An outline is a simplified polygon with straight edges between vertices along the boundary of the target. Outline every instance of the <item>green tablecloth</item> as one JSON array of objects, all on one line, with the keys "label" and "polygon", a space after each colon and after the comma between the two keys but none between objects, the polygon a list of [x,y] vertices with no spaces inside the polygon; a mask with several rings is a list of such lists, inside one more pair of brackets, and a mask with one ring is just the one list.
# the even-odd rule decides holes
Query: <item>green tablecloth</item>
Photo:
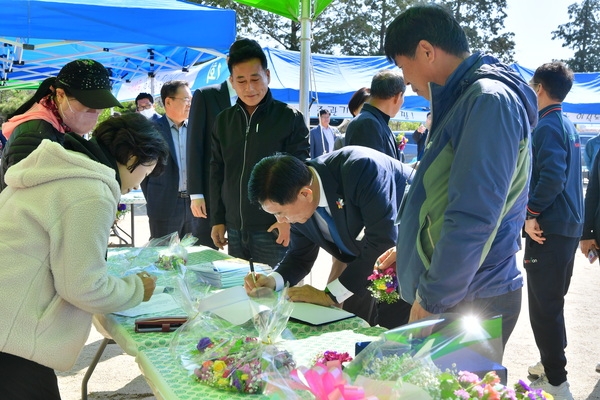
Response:
[{"label": "green tablecloth", "polygon": [[[227,392],[223,392],[200,384],[181,367],[179,361],[170,354],[169,345],[176,332],[164,333],[155,332],[143,333],[136,333],[134,329],[135,318],[126,317],[112,314],[94,316],[94,325],[105,337],[113,339],[126,353],[135,356],[146,379],[158,398],[171,399],[226,399],[247,398],[249,395],[237,395]],[[359,341],[372,339],[385,330],[377,327],[370,327],[366,321],[356,317],[321,326],[312,326],[292,321],[288,322],[287,328],[296,339],[282,342],[284,347],[294,354],[297,365],[306,365],[318,354],[327,350],[346,351],[354,355],[354,344]],[[159,252],[166,248],[151,248],[137,249],[114,249],[109,252],[109,270],[113,275],[121,276],[138,271],[153,263],[157,259]],[[189,248],[188,264],[206,262],[229,258],[226,254],[204,247]],[[184,315],[183,310],[174,310],[168,315]],[[165,316],[165,313],[143,315],[144,317]],[[258,399],[264,396],[251,396]],[[159,284],[163,278],[159,276]]]},{"label": "green tablecloth", "polygon": [[[218,399],[222,400],[235,399],[265,399],[269,396],[239,394],[223,391],[200,384],[196,378],[183,368],[170,352],[168,348],[158,347],[140,352],[136,359],[146,379],[159,399],[203,399]],[[384,330],[380,328],[358,328],[359,332],[351,330],[344,330],[324,333],[304,339],[280,342],[276,345],[293,353],[297,366],[303,365],[308,366],[316,356],[328,350],[348,353],[354,357],[354,347],[356,342],[373,340]]]}]

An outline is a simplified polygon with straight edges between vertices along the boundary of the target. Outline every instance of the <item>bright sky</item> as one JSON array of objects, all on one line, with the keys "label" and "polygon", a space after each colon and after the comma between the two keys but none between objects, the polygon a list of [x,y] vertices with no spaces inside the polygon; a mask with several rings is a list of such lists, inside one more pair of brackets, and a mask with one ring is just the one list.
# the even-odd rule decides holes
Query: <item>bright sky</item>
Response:
[{"label": "bright sky", "polygon": [[507,0],[507,6],[505,24],[506,30],[514,32],[515,50],[515,60],[524,67],[535,70],[539,66],[554,59],[566,59],[572,57],[573,51],[567,48],[563,48],[561,40],[552,40],[552,31],[556,30],[559,25],[569,22],[568,15],[568,6],[575,3],[581,3],[581,0],[547,0],[543,1],[535,0]]}]

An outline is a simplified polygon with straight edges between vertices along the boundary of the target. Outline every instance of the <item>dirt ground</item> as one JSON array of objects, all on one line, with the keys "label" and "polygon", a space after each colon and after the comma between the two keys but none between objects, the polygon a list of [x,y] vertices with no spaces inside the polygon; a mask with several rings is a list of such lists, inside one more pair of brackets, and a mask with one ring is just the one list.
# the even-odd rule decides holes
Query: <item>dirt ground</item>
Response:
[{"label": "dirt ground", "polygon": [[[575,400],[600,399],[600,374],[595,371],[595,366],[600,360],[600,345],[595,335],[600,335],[600,320],[597,305],[599,296],[596,292],[600,287],[600,268],[598,262],[591,266],[584,256],[578,253],[570,290],[566,299],[565,314],[569,344],[567,351],[569,380]],[[133,399],[155,399],[151,390],[141,374],[134,358],[124,353],[118,345],[108,345],[90,380],[88,387],[88,399],[112,399],[116,400]],[[527,377],[527,366],[536,362],[539,358],[529,323],[526,291],[525,289],[520,318],[505,350],[504,363],[508,370],[508,382],[511,384]],[[72,400],[81,399],[81,383],[88,366],[103,338],[93,327],[92,331],[75,367],[70,371],[58,373],[60,390],[63,400]],[[143,206],[136,206],[135,241],[137,246],[143,245],[148,237],[147,219]],[[312,278],[312,284],[317,287],[324,287],[331,258],[326,253],[319,256],[317,271]],[[129,231],[129,216],[121,224],[125,230]]]}]

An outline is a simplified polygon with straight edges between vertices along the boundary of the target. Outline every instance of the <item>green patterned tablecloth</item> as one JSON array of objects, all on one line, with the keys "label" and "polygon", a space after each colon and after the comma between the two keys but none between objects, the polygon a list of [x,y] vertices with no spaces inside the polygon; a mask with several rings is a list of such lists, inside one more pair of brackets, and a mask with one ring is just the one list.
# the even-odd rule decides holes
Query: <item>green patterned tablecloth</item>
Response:
[{"label": "green patterned tablecloth", "polygon": [[[150,349],[140,352],[136,359],[146,379],[153,390],[157,398],[170,400],[175,399],[198,399],[207,400],[218,399],[222,400],[237,399],[266,399],[268,396],[252,395],[245,395],[226,392],[200,384],[195,377],[185,370],[173,356],[168,349],[163,347]],[[316,356],[328,350],[348,353],[354,357],[355,342],[375,340],[378,334],[382,332],[382,328],[358,328],[367,333],[358,333],[351,330],[345,330],[334,332],[329,332],[299,340],[284,341],[278,344],[278,347],[285,349],[292,353],[297,365],[303,365],[308,366]]]}]

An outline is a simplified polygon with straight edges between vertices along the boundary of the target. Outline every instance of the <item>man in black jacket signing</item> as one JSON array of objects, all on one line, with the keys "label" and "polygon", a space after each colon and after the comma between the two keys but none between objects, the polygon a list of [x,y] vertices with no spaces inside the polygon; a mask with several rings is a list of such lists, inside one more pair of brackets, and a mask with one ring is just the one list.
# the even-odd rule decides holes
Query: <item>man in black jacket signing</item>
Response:
[{"label": "man in black jacket signing", "polygon": [[247,195],[247,185],[253,167],[261,159],[279,152],[285,152],[303,160],[309,157],[308,129],[301,113],[286,104],[274,99],[268,87],[270,75],[265,54],[257,42],[249,39],[240,39],[231,45],[228,59],[229,79],[238,96],[236,104],[217,115],[211,146],[212,150],[210,173],[210,215],[212,226],[211,235],[215,245],[222,250],[228,244],[228,253],[232,256],[256,261],[274,266],[284,257],[289,240],[289,224],[277,222],[275,218],[249,202]]}]

